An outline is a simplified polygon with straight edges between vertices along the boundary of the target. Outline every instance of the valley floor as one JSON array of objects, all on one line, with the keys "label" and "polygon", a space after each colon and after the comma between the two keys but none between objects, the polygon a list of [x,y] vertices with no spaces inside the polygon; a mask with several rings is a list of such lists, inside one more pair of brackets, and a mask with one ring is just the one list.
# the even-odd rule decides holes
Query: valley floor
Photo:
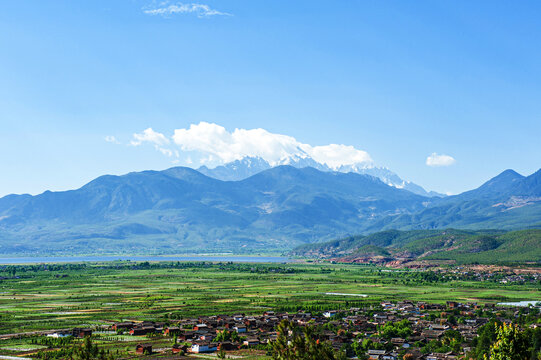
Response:
[{"label": "valley floor", "polygon": [[[258,263],[162,262],[108,262],[89,264],[61,264],[0,266],[0,356],[32,354],[40,347],[32,349],[18,343],[25,351],[5,350],[18,338],[36,338],[45,335],[44,331],[79,328],[108,329],[115,323],[126,321],[148,321],[172,323],[182,319],[225,314],[261,314],[267,311],[295,313],[300,310],[315,313],[321,313],[328,310],[345,310],[353,308],[378,308],[383,302],[396,303],[401,301],[422,302],[445,305],[448,301],[492,306],[498,303],[541,300],[541,280],[537,271],[516,274],[512,269],[484,269],[451,267],[437,270],[391,269],[370,265],[297,263],[281,264]],[[133,351],[136,343],[153,339],[128,337],[115,341],[117,349]],[[246,359],[262,356],[254,353]]]}]

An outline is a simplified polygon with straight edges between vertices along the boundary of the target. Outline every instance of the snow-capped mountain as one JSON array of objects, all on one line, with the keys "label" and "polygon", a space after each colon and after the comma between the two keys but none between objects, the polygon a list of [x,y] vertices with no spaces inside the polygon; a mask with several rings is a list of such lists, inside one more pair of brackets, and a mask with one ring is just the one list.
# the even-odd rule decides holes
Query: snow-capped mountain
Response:
[{"label": "snow-capped mountain", "polygon": [[325,164],[322,164],[307,156],[302,157],[297,155],[282,158],[278,163],[272,165],[267,161],[259,157],[246,157],[214,168],[210,168],[203,166],[196,170],[207,176],[226,181],[236,181],[245,179],[262,171],[281,165],[288,165],[299,168],[311,167],[321,171],[332,172],[365,174],[379,178],[386,184],[393,187],[406,190],[419,195],[431,197],[443,197],[444,195],[431,191],[429,192],[417,184],[402,179],[395,173],[384,167],[378,167],[365,163],[361,163],[349,165],[342,165],[336,168],[332,168]]}]

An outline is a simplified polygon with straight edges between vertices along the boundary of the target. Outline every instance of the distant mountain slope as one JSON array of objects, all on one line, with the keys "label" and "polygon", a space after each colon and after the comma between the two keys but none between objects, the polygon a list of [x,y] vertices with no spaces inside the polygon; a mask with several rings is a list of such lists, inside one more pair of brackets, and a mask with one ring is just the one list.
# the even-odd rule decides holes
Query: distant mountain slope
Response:
[{"label": "distant mountain slope", "polygon": [[515,229],[541,226],[541,171],[525,177],[511,170],[506,170],[476,189],[435,201],[427,208],[416,214],[403,214],[399,216],[383,219],[368,230],[377,231],[384,229],[432,229],[449,227],[477,229],[482,228]]},{"label": "distant mountain slope", "polygon": [[390,187],[374,177],[350,173],[322,172],[312,168],[299,169],[288,166],[280,166],[259,173],[242,181],[233,182],[216,180],[189,168],[174,168],[163,171],[147,171],[119,176],[101,176],[76,191],[48,192],[35,196],[11,196],[0,199],[0,253],[43,251],[55,252],[72,251],[147,251],[179,252],[200,249],[223,251],[239,251],[243,249],[275,250],[290,247],[297,243],[315,241],[365,228],[389,214],[413,213],[425,207],[428,199],[403,190]]},{"label": "distant mountain slope", "polygon": [[453,260],[459,263],[498,263],[521,262],[541,262],[541,229],[508,232],[493,230],[486,230],[468,231],[452,229],[443,230],[422,230],[402,231],[392,230],[375,233],[367,236],[353,236],[318,244],[308,244],[298,247],[291,251],[291,255],[359,262],[382,262],[393,263],[400,262],[404,263],[422,260]]},{"label": "distant mountain slope", "polygon": [[[287,165],[299,168],[311,167],[324,172],[330,172],[353,173],[374,176],[390,186],[407,190],[421,196],[436,197],[444,197],[445,195],[430,191],[428,192],[418,185],[402,179],[396,174],[386,168],[380,167],[368,166],[365,164],[343,165],[337,168],[332,169],[325,164],[321,164],[309,157],[290,156],[281,160],[278,165]],[[259,157],[246,157],[214,168],[210,168],[203,166],[197,169],[201,173],[220,180],[229,181],[236,181],[245,179],[262,171],[270,169],[273,167],[269,162]]]}]

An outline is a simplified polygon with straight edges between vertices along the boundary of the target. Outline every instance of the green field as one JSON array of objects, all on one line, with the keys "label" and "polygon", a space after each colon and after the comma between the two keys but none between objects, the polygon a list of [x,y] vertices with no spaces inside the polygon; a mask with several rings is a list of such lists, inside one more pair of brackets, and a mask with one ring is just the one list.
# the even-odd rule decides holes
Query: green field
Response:
[{"label": "green field", "polygon": [[[168,321],[173,319],[240,312],[258,314],[266,310],[293,311],[300,309],[315,311],[352,307],[364,307],[376,304],[384,300],[411,300],[443,303],[448,300],[489,303],[525,300],[541,300],[539,281],[520,284],[502,284],[497,281],[477,281],[464,276],[409,270],[392,270],[364,265],[340,264],[280,264],[142,263],[138,264],[120,262],[88,265],[75,264],[8,267],[3,267],[0,276],[15,278],[0,280],[0,334],[5,334],[88,325],[107,325],[120,320],[140,320]],[[366,298],[348,295],[326,295],[330,293],[365,294]]]}]

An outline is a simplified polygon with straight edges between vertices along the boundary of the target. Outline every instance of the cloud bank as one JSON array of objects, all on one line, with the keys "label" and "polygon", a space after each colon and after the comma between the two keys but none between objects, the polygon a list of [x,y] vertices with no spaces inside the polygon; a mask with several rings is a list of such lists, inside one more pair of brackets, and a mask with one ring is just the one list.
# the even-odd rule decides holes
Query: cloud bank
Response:
[{"label": "cloud bank", "polygon": [[213,123],[202,122],[198,124],[193,124],[186,128],[176,129],[170,138],[149,128],[140,133],[134,134],[130,145],[137,146],[146,143],[154,144],[155,148],[168,156],[173,156],[186,158],[181,162],[212,166],[216,166],[247,157],[259,157],[269,162],[272,166],[280,164],[293,157],[300,158],[310,158],[333,169],[349,165],[360,165],[364,167],[373,167],[373,162],[369,154],[352,146],[340,144],[332,144],[320,146],[314,146],[300,142],[293,137],[285,135],[272,133],[262,128],[252,129],[236,129],[230,132],[223,127]]},{"label": "cloud bank", "polygon": [[432,153],[431,155],[427,157],[426,162],[426,166],[437,167],[449,166],[456,163],[456,160],[451,156],[443,154]]},{"label": "cloud bank", "polygon": [[143,11],[145,14],[152,15],[170,16],[178,14],[193,14],[200,18],[215,16],[232,16],[232,14],[227,13],[216,10],[209,7],[208,5],[204,4],[193,3],[189,4],[185,3],[180,3],[170,4],[167,2],[163,2],[157,7],[144,9]]}]

